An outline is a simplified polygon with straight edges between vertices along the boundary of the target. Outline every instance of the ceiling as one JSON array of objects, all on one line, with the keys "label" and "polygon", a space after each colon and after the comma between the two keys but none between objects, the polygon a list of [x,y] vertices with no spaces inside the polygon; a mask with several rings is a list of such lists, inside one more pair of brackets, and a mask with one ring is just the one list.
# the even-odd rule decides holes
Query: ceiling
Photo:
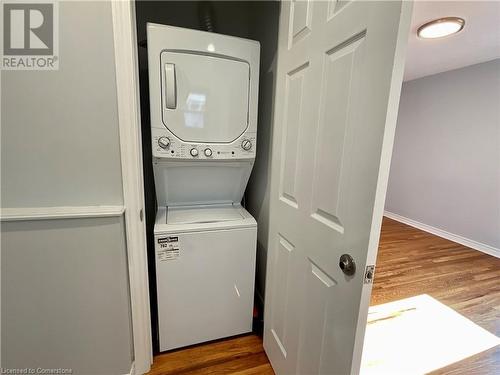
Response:
[{"label": "ceiling", "polygon": [[[496,1],[422,1],[418,0],[414,3],[412,23],[408,47],[404,81],[410,80],[491,60],[500,57],[500,2]],[[419,26],[429,21],[446,16],[457,16],[465,19],[465,27],[460,33],[439,39],[421,39],[417,37],[416,32]]]}]

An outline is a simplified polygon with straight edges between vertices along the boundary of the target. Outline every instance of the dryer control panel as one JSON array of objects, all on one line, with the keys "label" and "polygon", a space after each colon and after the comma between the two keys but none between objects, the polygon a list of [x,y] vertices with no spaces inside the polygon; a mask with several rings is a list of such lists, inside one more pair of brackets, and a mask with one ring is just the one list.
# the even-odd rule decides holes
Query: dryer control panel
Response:
[{"label": "dryer control panel", "polygon": [[251,133],[247,132],[235,141],[229,144],[217,143],[189,142],[184,142],[179,140],[166,130],[152,128],[152,144],[153,156],[159,158],[179,159],[200,160],[204,159],[211,160],[219,160],[255,158],[256,144],[256,132]]}]

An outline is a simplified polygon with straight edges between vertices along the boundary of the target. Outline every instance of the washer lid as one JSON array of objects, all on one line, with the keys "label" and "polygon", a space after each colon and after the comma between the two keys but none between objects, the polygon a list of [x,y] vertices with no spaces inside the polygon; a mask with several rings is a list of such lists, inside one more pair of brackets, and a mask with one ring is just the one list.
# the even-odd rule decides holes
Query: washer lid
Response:
[{"label": "washer lid", "polygon": [[213,223],[231,221],[240,220],[244,218],[240,212],[240,209],[231,205],[216,205],[212,206],[190,206],[168,207],[166,221],[167,224],[185,224],[208,223]]},{"label": "washer lid", "polygon": [[186,142],[223,143],[229,143],[235,140],[244,133],[248,126],[250,67],[247,62],[230,58],[183,51],[167,51],[161,53],[161,68],[162,104],[163,124],[177,137]]}]

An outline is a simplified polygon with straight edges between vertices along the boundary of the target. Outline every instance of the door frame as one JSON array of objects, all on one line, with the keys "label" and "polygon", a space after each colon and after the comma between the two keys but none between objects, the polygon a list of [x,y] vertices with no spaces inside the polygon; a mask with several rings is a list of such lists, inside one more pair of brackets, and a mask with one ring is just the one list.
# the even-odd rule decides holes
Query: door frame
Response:
[{"label": "door frame", "polygon": [[125,223],[131,314],[133,337],[133,360],[130,374],[142,374],[149,371],[152,363],[152,346],[148,270],[144,205],[143,167],[141,135],[140,100],[135,5],[133,0],[111,1],[114,44],[120,147],[123,187],[123,195],[125,210]]}]

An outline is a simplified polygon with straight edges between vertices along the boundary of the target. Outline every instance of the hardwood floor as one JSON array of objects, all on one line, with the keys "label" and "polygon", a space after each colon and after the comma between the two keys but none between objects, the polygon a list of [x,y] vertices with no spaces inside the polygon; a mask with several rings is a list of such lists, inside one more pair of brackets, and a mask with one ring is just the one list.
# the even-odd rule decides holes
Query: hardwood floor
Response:
[{"label": "hardwood floor", "polygon": [[377,266],[371,300],[371,306],[425,293],[430,295],[496,335],[500,337],[500,259],[488,255],[384,217],[377,261]]},{"label": "hardwood floor", "polygon": [[[469,248],[435,236],[384,217],[371,304],[375,305],[426,293],[432,296],[496,335],[500,337],[500,260]],[[273,371],[263,350],[261,337],[253,334],[192,347],[155,356],[150,375],[185,374],[232,374],[249,375],[253,374],[272,375]],[[497,347],[439,370],[435,374],[500,374],[500,348]]]},{"label": "hardwood floor", "polygon": [[262,338],[254,334],[234,338],[196,346],[155,356],[150,375],[183,374],[200,374],[207,375],[211,374],[266,375],[273,375],[274,373],[270,365],[262,346]]},{"label": "hardwood floor", "polygon": [[[377,261],[377,266],[371,300],[371,306],[422,294],[428,294],[494,334],[500,337],[500,259],[488,255],[384,217]],[[434,374],[500,374],[500,347],[497,347],[434,372]]]}]

